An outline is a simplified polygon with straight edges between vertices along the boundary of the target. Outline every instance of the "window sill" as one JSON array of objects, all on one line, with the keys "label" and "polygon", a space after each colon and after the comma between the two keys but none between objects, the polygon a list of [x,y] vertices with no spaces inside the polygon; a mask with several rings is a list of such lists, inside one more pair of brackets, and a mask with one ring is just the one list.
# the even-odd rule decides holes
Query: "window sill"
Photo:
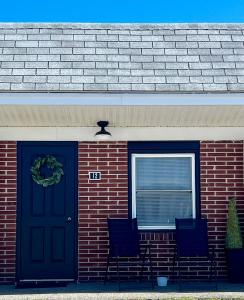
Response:
[{"label": "window sill", "polygon": [[159,228],[155,229],[151,228],[138,228],[139,230],[139,232],[153,233],[157,232],[157,233],[161,232],[165,233],[164,232],[166,233],[175,232],[175,228]]}]

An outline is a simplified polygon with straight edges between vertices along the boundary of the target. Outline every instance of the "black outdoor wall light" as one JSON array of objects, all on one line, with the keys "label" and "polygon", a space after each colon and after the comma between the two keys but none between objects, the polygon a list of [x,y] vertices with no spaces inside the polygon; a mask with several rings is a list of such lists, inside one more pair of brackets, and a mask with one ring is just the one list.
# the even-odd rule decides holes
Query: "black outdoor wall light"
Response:
[{"label": "black outdoor wall light", "polygon": [[96,139],[101,140],[106,140],[111,138],[111,133],[106,130],[105,127],[107,127],[109,123],[108,121],[99,121],[98,120],[97,125],[102,128],[95,134]]}]

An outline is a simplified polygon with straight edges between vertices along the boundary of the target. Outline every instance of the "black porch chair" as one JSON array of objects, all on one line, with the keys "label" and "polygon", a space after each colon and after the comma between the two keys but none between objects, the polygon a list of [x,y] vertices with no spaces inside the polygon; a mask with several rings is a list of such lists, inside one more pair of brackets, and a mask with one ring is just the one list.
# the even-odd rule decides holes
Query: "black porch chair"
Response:
[{"label": "black porch chair", "polygon": [[126,258],[133,258],[140,262],[141,269],[140,272],[140,282],[143,275],[145,264],[147,259],[149,263],[150,276],[152,287],[154,287],[153,274],[151,255],[150,245],[140,245],[140,238],[137,223],[137,219],[112,219],[108,218],[109,245],[109,252],[107,258],[107,263],[105,276],[104,281],[104,285],[108,280],[108,274],[109,270],[110,262],[115,261],[117,269],[117,279],[120,290],[120,283],[121,281],[119,263],[120,261]]},{"label": "black porch chair", "polygon": [[213,281],[213,274],[214,272],[215,288],[217,288],[216,275],[216,267],[215,254],[214,247],[210,247],[208,243],[208,230],[207,219],[194,219],[191,218],[187,219],[175,219],[176,229],[176,245],[174,253],[173,262],[173,277],[174,279],[176,261],[177,262],[180,288],[182,280],[181,267],[182,259],[189,258],[204,258],[210,263],[209,270],[209,277],[210,281]]}]

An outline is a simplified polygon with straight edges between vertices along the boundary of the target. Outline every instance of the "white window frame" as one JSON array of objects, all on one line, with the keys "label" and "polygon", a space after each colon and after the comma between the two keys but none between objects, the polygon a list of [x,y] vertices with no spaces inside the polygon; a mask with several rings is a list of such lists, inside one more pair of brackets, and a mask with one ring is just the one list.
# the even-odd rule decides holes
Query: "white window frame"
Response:
[{"label": "white window frame", "polygon": [[[166,157],[187,157],[192,159],[192,212],[192,217],[196,219],[196,198],[195,177],[195,154],[193,153],[186,153],[164,154],[160,154],[155,153],[151,154],[133,154],[131,155],[132,177],[131,176],[132,181],[131,184],[132,188],[132,217],[136,219],[136,159],[139,158],[147,158]],[[163,226],[139,226],[139,229],[147,229],[151,230],[156,229],[175,229],[175,226],[169,226],[165,225]]]}]

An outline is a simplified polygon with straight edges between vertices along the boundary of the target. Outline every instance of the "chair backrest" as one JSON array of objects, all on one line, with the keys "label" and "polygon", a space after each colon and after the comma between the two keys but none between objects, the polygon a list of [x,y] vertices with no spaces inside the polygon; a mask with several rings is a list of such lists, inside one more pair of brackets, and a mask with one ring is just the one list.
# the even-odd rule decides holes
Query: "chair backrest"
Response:
[{"label": "chair backrest", "polygon": [[139,235],[137,223],[137,219],[112,219],[108,218],[109,243],[110,256],[115,257],[134,257],[140,254],[140,248]]},{"label": "chair backrest", "polygon": [[208,232],[207,219],[175,219],[176,227],[176,241],[177,255],[183,257],[208,256],[209,252],[208,247]]}]

